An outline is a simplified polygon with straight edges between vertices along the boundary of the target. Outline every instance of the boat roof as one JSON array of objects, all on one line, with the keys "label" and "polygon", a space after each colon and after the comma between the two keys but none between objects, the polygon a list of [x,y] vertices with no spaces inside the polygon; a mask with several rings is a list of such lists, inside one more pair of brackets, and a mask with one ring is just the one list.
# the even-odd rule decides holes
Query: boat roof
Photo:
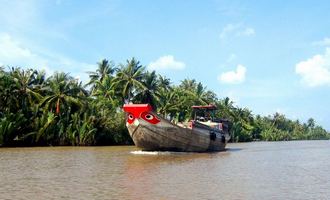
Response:
[{"label": "boat roof", "polygon": [[127,108],[149,108],[150,107],[151,108],[150,104],[126,104],[122,107]]},{"label": "boat roof", "polygon": [[143,112],[149,112],[153,110],[150,104],[125,104],[123,107],[123,109],[125,112],[135,114],[133,115],[138,116]]},{"label": "boat roof", "polygon": [[218,108],[214,105],[206,105],[204,106],[192,106],[193,109],[210,110],[215,110]]}]

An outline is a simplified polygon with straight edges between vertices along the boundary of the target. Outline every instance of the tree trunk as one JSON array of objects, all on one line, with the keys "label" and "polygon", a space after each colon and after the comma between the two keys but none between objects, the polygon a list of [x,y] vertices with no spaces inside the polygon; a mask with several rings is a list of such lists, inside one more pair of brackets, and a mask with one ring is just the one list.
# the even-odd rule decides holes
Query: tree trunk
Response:
[{"label": "tree trunk", "polygon": [[57,100],[56,109],[56,114],[59,114],[60,112],[60,99]]}]

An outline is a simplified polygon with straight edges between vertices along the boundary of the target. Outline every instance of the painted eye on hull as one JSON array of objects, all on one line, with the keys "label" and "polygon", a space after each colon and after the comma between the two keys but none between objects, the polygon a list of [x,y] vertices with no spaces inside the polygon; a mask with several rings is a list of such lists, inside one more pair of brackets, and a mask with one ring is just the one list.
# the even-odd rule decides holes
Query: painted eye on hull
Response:
[{"label": "painted eye on hull", "polygon": [[130,125],[131,124],[133,123],[135,118],[134,117],[132,114],[128,114],[127,121]]},{"label": "painted eye on hull", "polygon": [[148,115],[145,115],[145,117],[147,120],[151,120],[154,119],[154,116],[150,114],[146,114]]},{"label": "painted eye on hull", "polygon": [[145,112],[141,114],[141,118],[148,122],[152,124],[156,124],[160,122],[160,121],[157,117],[150,113]]}]

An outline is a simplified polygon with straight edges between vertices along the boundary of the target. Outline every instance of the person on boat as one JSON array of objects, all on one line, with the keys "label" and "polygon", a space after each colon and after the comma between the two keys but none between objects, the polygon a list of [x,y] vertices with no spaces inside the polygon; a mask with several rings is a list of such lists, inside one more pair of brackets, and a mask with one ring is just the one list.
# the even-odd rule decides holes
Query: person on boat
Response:
[{"label": "person on boat", "polygon": [[204,117],[199,117],[198,120],[204,122],[206,121]]}]

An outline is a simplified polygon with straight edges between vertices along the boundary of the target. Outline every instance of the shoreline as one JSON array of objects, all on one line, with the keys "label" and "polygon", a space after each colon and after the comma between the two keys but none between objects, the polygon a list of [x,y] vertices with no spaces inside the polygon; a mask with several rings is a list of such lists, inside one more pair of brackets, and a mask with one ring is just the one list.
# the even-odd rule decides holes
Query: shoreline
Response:
[{"label": "shoreline", "polygon": [[[9,148],[42,148],[55,147],[53,148],[62,147],[68,147],[79,148],[83,147],[83,148],[87,147],[86,148],[92,147],[90,148],[99,147],[135,147],[135,145],[133,144],[118,144],[114,145],[74,145],[58,145],[32,146],[4,146],[0,145],[0,149]],[[330,139],[311,139],[307,140],[284,140],[274,141],[258,140],[242,142],[228,142],[227,145],[234,144],[240,144],[259,143],[268,143],[287,142],[298,142],[305,141],[303,142],[316,141],[330,141]]]}]

